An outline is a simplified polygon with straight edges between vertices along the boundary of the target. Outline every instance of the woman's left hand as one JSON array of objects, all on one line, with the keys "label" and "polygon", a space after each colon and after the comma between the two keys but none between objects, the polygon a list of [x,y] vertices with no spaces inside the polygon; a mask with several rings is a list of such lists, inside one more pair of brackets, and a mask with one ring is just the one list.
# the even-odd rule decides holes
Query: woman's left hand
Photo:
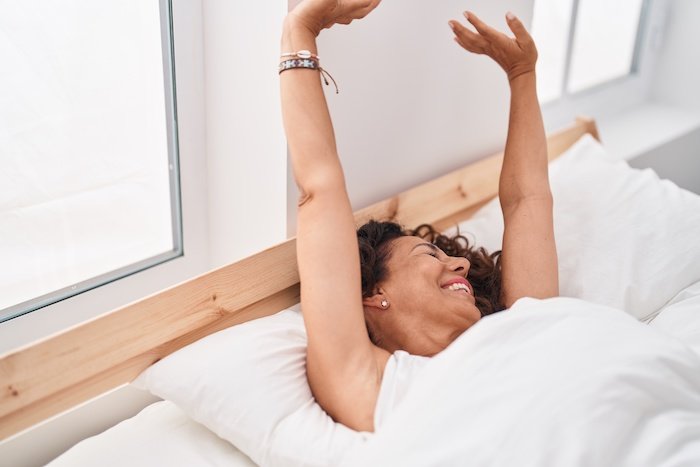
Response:
[{"label": "woman's left hand", "polygon": [[505,71],[510,81],[525,73],[534,72],[538,54],[534,41],[518,18],[510,13],[506,14],[506,22],[516,38],[511,38],[483,22],[473,12],[464,12],[465,18],[476,28],[475,33],[457,21],[450,21],[449,24],[455,34],[455,41],[466,50],[474,53],[487,55],[499,64]]},{"label": "woman's left hand", "polygon": [[335,24],[348,24],[354,20],[363,18],[378,6],[381,0],[293,0],[289,3],[292,8],[289,15],[300,21],[313,33],[317,36],[322,29],[329,28]]}]

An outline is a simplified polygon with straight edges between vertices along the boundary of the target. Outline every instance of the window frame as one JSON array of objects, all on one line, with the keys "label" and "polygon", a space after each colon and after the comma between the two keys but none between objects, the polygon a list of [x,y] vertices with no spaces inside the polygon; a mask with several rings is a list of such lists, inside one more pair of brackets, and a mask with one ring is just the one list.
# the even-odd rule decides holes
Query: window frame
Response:
[{"label": "window frame", "polygon": [[610,79],[598,84],[583,89],[579,91],[572,92],[568,90],[573,58],[573,50],[579,7],[582,0],[572,0],[572,13],[570,19],[570,26],[567,41],[566,57],[560,97],[574,96],[584,93],[595,93],[598,89],[603,89],[607,86],[613,86],[626,80],[639,73],[640,56],[643,50],[642,45],[646,31],[648,17],[650,4],[650,0],[642,0],[634,46],[633,45],[632,59],[628,73],[625,75]]},{"label": "window frame", "polygon": [[180,182],[177,101],[177,94],[173,32],[172,0],[158,0],[160,23],[160,32],[163,67],[164,93],[168,161],[171,220],[171,227],[173,246],[171,250],[163,252],[117,269],[111,270],[77,283],[58,289],[28,300],[0,309],[0,325],[15,318],[22,316],[80,294],[103,286],[177,258],[184,254],[182,218],[182,204]]},{"label": "window frame", "polygon": [[184,248],[183,254],[170,260],[25,314],[0,324],[0,354],[5,353],[60,332],[132,302],[203,273],[209,269],[209,218],[207,209],[208,199],[206,148],[206,125],[203,26],[202,0],[170,0],[174,55],[174,65],[177,82],[176,102],[178,111],[178,161],[180,169],[181,229]]},{"label": "window frame", "polygon": [[[578,116],[583,115],[599,119],[614,115],[639,105],[647,100],[650,94],[653,76],[653,68],[657,59],[668,10],[668,3],[649,0],[643,0],[630,71],[628,74],[573,93],[567,90],[569,77],[575,27],[570,28],[567,46],[566,66],[562,84],[562,95],[555,99],[541,103],[542,112],[548,130],[560,127]],[[575,16],[580,0],[573,0],[571,22],[575,25]]]}]

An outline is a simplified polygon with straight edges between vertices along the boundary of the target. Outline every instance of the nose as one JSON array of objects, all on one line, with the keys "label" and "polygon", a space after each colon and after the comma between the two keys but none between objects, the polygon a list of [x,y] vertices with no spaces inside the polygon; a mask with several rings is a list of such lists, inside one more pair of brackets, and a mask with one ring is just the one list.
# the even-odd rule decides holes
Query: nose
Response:
[{"label": "nose", "polygon": [[450,257],[449,265],[448,266],[452,271],[456,272],[461,273],[466,277],[467,274],[470,268],[471,263],[467,258],[463,257]]}]

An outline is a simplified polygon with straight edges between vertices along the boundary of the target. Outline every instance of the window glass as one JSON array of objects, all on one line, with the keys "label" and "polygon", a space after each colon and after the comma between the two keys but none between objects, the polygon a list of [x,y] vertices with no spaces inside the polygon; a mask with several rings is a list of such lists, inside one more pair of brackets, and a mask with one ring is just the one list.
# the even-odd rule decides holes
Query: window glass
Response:
[{"label": "window glass", "polygon": [[573,4],[573,0],[536,0],[534,6],[532,29],[532,33],[538,48],[537,79],[538,96],[542,102],[550,101],[559,98],[562,92],[568,48]]},{"label": "window glass", "polygon": [[618,0],[613,2],[604,0],[580,0],[578,8],[572,52],[571,68],[568,86],[568,92],[575,92],[630,74],[633,61],[643,0]]},{"label": "window glass", "polygon": [[69,2],[34,0],[27,2],[3,2],[0,24],[0,165],[0,321],[37,308],[177,256],[181,253],[175,125],[170,32],[170,4],[156,0],[73,0]]}]

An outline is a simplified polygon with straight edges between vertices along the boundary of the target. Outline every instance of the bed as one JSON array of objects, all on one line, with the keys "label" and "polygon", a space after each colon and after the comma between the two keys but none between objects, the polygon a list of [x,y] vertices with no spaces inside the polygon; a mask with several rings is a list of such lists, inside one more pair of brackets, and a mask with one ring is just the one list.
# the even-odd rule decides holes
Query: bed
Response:
[{"label": "bed", "polygon": [[[102,434],[83,441],[58,458],[51,465],[152,465],[156,464],[213,465],[449,465],[450,447],[439,444],[424,417],[418,425],[410,420],[421,412],[421,396],[432,390],[429,383],[418,384],[388,424],[375,434],[355,432],[332,421],[314,401],[305,379],[305,334],[300,309],[294,238],[243,260],[213,271],[30,346],[0,357],[3,391],[0,402],[0,438],[6,438],[34,424],[125,383],[132,383],[164,399]],[[657,367],[642,371],[638,387],[653,388],[660,400],[679,401],[672,411],[630,398],[630,408],[656,414],[674,413],[669,422],[619,440],[628,454],[619,465],[651,465],[659,459],[678,465],[700,459],[700,246],[700,197],[659,179],[651,170],[637,171],[603,150],[593,120],[579,119],[575,124],[548,137],[552,186],[555,197],[555,230],[560,261],[561,296],[557,306],[567,308],[589,306],[614,328],[621,319],[642,322],[628,338],[658,356]],[[503,226],[495,197],[502,154],[496,154],[355,213],[358,224],[370,218],[391,219],[410,227],[427,222],[442,230],[456,229],[491,250],[498,249]],[[579,438],[561,437],[558,450],[543,437],[564,432],[533,429],[527,424],[518,432],[540,436],[519,456],[519,465],[597,465],[619,454],[608,452],[591,453],[585,438],[591,431],[569,430]],[[478,332],[505,332],[516,341],[522,326],[492,320]],[[629,375],[608,371],[598,388],[629,387]],[[430,368],[435,382],[443,378],[450,352]],[[566,421],[602,427],[604,418],[563,416]],[[513,459],[489,450],[491,465],[512,465]],[[563,419],[549,416],[529,423],[560,428]],[[633,365],[639,352],[632,349],[617,365]],[[591,361],[605,362],[606,355],[588,349]],[[542,345],[527,351],[549,356],[552,350]],[[585,332],[584,324],[567,332]],[[553,412],[547,405],[536,416]],[[517,305],[524,309],[531,304],[525,299]],[[533,365],[516,371],[538,371]],[[600,337],[591,329],[592,340]]]}]

